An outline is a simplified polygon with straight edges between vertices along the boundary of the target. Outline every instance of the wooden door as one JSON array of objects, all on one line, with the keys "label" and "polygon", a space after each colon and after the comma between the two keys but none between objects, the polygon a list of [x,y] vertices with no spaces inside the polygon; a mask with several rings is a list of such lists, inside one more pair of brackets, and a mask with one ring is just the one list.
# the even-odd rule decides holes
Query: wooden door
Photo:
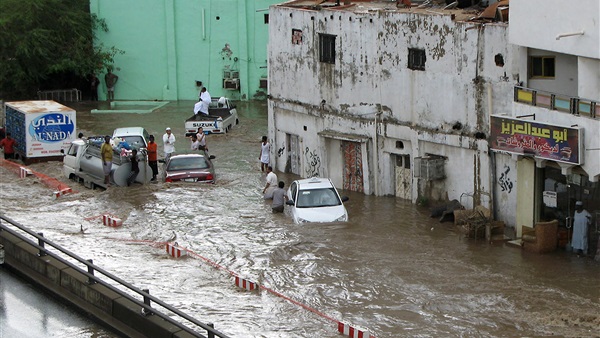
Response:
[{"label": "wooden door", "polygon": [[362,143],[346,141],[342,141],[341,146],[344,160],[343,179],[343,189],[360,192],[364,192],[363,179],[362,157],[361,144]]}]

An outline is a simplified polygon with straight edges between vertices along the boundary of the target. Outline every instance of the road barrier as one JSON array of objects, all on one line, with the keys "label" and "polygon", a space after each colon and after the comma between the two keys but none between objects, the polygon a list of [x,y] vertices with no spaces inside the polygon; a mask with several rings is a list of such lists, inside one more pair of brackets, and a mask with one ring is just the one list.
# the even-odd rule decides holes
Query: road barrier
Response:
[{"label": "road barrier", "polygon": [[372,338],[367,329],[356,327],[346,323],[340,322],[338,324],[338,332],[342,334],[346,335],[352,338]]},{"label": "road barrier", "polygon": [[[210,265],[220,270],[228,272],[231,276],[235,277],[235,284],[237,287],[245,289],[249,291],[258,290],[263,290],[303,308],[335,323],[337,329],[340,334],[344,334],[351,338],[376,338],[374,335],[370,334],[369,330],[337,320],[317,310],[302,303],[288,297],[268,287],[251,281],[241,277],[233,271],[187,248],[182,248],[182,254],[201,259]],[[172,255],[169,251],[169,242],[157,242],[149,240],[137,240],[110,238],[112,240],[118,240],[127,242],[144,243],[156,247],[161,247],[166,244],[167,246],[167,252]],[[174,246],[178,246],[176,242]]]},{"label": "road barrier", "polygon": [[32,170],[25,167],[20,167],[19,177],[22,178],[26,178],[28,176],[33,174]]},{"label": "road barrier", "polygon": [[242,278],[238,276],[235,276],[235,285],[239,287],[240,288],[247,289],[245,290],[252,291],[258,289],[258,287],[257,283],[252,282],[248,280]]},{"label": "road barrier", "polygon": [[185,248],[183,248],[179,247],[177,242],[173,243],[175,244],[167,243],[166,244],[166,252],[171,256],[175,258],[179,258],[186,255],[186,251]]},{"label": "road barrier", "polygon": [[[91,315],[109,327],[125,336],[134,337],[209,337],[230,338],[216,329],[209,323],[203,323],[150,295],[148,290],[142,290],[115,276],[94,264],[92,260],[86,260],[44,237],[42,233],[37,233],[0,213],[0,251],[4,253],[4,264],[47,290]],[[180,318],[194,325],[193,329],[181,323],[173,318]],[[161,307],[151,307],[151,302]],[[102,276],[94,275],[99,272]],[[138,297],[130,295],[136,293]]]},{"label": "road barrier", "polygon": [[58,198],[68,193],[72,193],[73,192],[71,188],[64,188],[64,189],[57,191],[54,192],[55,197]]},{"label": "road barrier", "polygon": [[35,171],[31,169],[14,162],[0,158],[0,165],[12,171],[17,174],[22,178],[32,175],[36,177],[45,185],[49,188],[53,190],[53,194],[55,197],[59,197],[67,193],[72,193],[74,192],[68,185],[63,183],[55,178],[51,177]]},{"label": "road barrier", "polygon": [[103,224],[106,226],[113,227],[118,227],[122,225],[123,223],[122,219],[119,218],[115,216],[108,214],[103,214],[102,217]]}]

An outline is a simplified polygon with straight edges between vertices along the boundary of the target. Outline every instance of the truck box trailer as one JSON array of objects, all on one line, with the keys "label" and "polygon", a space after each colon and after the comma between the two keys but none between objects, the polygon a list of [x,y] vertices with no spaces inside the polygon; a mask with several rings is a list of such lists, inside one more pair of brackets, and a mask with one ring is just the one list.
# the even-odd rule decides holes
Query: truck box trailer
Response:
[{"label": "truck box trailer", "polygon": [[53,160],[63,161],[61,150],[65,152],[76,138],[76,110],[53,101],[16,101],[3,103],[6,121],[6,131],[16,140],[15,155],[26,164],[37,162]]}]

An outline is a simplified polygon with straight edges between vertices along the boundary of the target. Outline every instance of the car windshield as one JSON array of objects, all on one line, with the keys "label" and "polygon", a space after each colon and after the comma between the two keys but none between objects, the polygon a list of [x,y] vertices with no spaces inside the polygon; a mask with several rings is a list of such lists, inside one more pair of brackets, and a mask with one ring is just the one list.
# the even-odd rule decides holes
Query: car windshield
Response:
[{"label": "car windshield", "polygon": [[204,157],[197,156],[191,157],[171,158],[167,167],[167,171],[183,170],[204,169],[209,168],[208,163]]},{"label": "car windshield", "polygon": [[136,149],[142,148],[146,146],[145,145],[143,138],[140,136],[122,136],[118,137],[120,138],[126,142],[132,147]]},{"label": "car windshield", "polygon": [[319,207],[336,206],[342,204],[338,196],[333,188],[321,188],[323,189],[300,190],[298,193],[298,200],[295,207],[302,208],[312,208]]}]

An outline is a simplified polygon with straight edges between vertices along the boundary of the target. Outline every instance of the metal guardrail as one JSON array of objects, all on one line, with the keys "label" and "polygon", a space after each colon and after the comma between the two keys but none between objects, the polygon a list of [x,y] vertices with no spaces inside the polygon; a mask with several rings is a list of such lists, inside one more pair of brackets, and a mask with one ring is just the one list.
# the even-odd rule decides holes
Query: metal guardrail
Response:
[{"label": "metal guardrail", "polygon": [[543,107],[552,110],[560,111],[576,115],[586,115],[592,118],[600,118],[600,102],[595,101],[588,99],[547,92],[519,86],[514,86],[514,102],[517,102],[534,106]]},{"label": "metal guardrail", "polygon": [[65,89],[42,91],[38,91],[37,94],[39,100],[52,100],[64,102],[77,102],[81,101],[82,97],[81,91],[75,88],[71,89]]},{"label": "metal guardrail", "polygon": [[[213,324],[201,322],[155,297],[150,295],[148,289],[140,289],[125,281],[113,275],[107,271],[93,264],[92,260],[86,260],[55,243],[43,237],[43,233],[37,233],[9,218],[0,214],[0,232],[5,231],[14,236],[28,243],[39,250],[38,256],[49,256],[88,277],[88,284],[100,284],[123,297],[133,302],[141,307],[141,314],[146,316],[151,315],[157,315],[162,319],[196,337],[207,338],[231,338],[220,332],[214,328]],[[150,301],[154,302],[171,313],[190,322],[203,329],[207,332],[207,337],[181,323],[151,307]],[[143,297],[143,301],[138,300],[131,295],[95,276],[93,272],[99,272],[110,280],[119,284],[129,290]],[[48,250],[45,246],[47,244],[61,253],[69,257],[86,266],[86,270],[82,269],[71,262],[65,259],[58,254]],[[18,232],[5,225],[3,221],[38,240],[38,244]]]}]

